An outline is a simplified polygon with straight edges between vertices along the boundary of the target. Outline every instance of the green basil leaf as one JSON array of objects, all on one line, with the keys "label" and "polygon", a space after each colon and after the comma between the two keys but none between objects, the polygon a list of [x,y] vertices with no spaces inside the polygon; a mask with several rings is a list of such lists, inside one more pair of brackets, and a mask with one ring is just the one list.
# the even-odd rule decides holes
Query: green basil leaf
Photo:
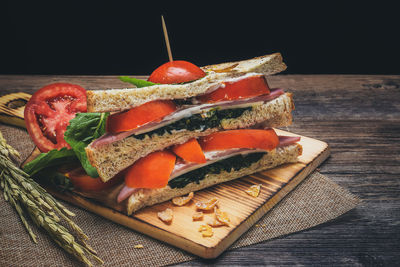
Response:
[{"label": "green basil leaf", "polygon": [[97,171],[90,163],[86,154],[85,148],[94,140],[105,134],[106,120],[110,113],[77,113],[75,118],[71,120],[69,126],[64,134],[64,138],[66,142],[70,145],[72,149],[81,163],[87,174],[92,177],[98,177]]},{"label": "green basil leaf", "polygon": [[124,82],[130,83],[134,85],[139,88],[142,87],[146,87],[154,85],[158,84],[157,83],[153,83],[145,80],[135,78],[126,76],[120,76],[119,79]]},{"label": "green basil leaf", "polygon": [[73,150],[70,150],[66,148],[63,148],[59,150],[54,149],[46,153],[42,153],[32,161],[25,165],[24,167],[24,171],[30,175],[34,175],[40,171],[48,167],[59,165],[66,162],[76,161],[78,159],[77,158]]}]

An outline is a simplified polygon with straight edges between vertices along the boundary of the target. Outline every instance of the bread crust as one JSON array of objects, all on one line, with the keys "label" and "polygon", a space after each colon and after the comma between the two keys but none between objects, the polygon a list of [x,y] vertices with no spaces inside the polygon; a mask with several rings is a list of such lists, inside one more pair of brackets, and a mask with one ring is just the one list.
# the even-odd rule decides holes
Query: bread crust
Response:
[{"label": "bread crust", "polygon": [[[282,57],[280,53],[276,53],[247,60],[219,64],[202,67],[203,70],[207,71],[207,76],[192,82],[184,84],[167,84],[155,85],[141,88],[98,90],[87,91],[87,106],[88,112],[98,112],[119,111],[126,110],[153,100],[172,99],[184,99],[196,96],[205,93],[209,88],[220,85],[224,81],[228,79],[237,77],[252,72],[267,75],[278,73],[286,69],[286,65],[282,62]],[[235,66],[230,69],[229,66]]]},{"label": "bread crust", "polygon": [[294,107],[290,92],[275,99],[260,105],[254,106],[252,110],[247,110],[239,118],[222,120],[221,127],[208,129],[204,131],[190,131],[186,130],[177,132],[171,134],[167,133],[161,136],[155,135],[151,137],[146,136],[142,141],[133,137],[128,137],[122,140],[109,144],[96,147],[91,144],[85,148],[89,161],[97,170],[101,179],[105,182],[112,178],[119,172],[133,164],[137,160],[152,152],[164,149],[172,145],[184,143],[190,139],[208,135],[216,131],[246,128],[262,123],[269,127],[277,127],[290,125],[292,121],[292,117],[291,112]]},{"label": "bread crust", "polygon": [[149,206],[169,200],[177,196],[185,195],[191,192],[197,191],[214,185],[225,182],[254,173],[281,165],[285,163],[290,163],[297,162],[297,157],[302,154],[302,146],[299,144],[295,144],[283,147],[282,147],[270,152],[265,155],[258,161],[254,163],[247,168],[243,168],[237,171],[230,171],[232,172],[223,171],[218,174],[207,174],[205,178],[198,183],[191,183],[183,188],[172,188],[168,186],[160,189],[141,189],[130,196],[127,202],[126,201],[127,214],[130,215],[136,211],[144,207]]}]

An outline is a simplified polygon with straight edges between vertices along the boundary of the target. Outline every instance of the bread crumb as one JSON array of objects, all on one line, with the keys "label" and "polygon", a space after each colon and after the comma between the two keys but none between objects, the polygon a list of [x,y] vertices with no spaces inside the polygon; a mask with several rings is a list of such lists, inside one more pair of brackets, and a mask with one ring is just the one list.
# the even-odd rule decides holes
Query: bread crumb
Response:
[{"label": "bread crumb", "polygon": [[161,220],[166,223],[171,223],[173,218],[173,211],[169,208],[168,208],[165,210],[157,213],[157,214],[160,220]]},{"label": "bread crumb", "polygon": [[226,224],[219,221],[215,218],[212,219],[207,222],[207,224],[213,227],[216,227],[225,226]]},{"label": "bread crumb", "polygon": [[192,192],[191,192],[186,196],[176,197],[172,199],[172,203],[177,206],[182,206],[186,204],[194,197],[194,193]]},{"label": "bread crumb", "polygon": [[248,188],[245,192],[251,196],[256,198],[257,196],[258,198],[261,188],[261,184],[256,184],[258,185],[253,185]]},{"label": "bread crumb", "polygon": [[137,249],[141,249],[145,247],[141,244],[137,244],[139,245],[135,245],[134,248]]},{"label": "bread crumb", "polygon": [[213,198],[205,202],[200,201],[195,204],[198,209],[203,210],[211,210],[218,204],[218,200],[217,198]]},{"label": "bread crumb", "polygon": [[201,232],[203,237],[212,237],[213,235],[213,230],[211,226],[207,225],[202,225],[200,226],[198,231]]},{"label": "bread crumb", "polygon": [[221,223],[225,225],[229,226],[230,219],[229,218],[228,214],[226,212],[222,212],[221,210],[216,207],[214,207],[215,219]]},{"label": "bread crumb", "polygon": [[204,216],[203,212],[199,211],[201,212],[195,212],[192,216],[193,221],[195,221],[202,220]]}]

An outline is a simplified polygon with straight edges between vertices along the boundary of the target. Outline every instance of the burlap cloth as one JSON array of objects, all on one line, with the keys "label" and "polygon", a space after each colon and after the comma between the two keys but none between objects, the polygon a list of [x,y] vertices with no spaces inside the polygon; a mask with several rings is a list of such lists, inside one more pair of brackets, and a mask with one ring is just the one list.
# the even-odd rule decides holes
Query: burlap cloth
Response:
[{"label": "burlap cloth", "polygon": [[[230,249],[236,248],[253,244],[306,229],[331,220],[354,208],[360,202],[358,198],[326,177],[315,171],[270,211],[254,226],[235,242]],[[101,217],[71,205],[64,204],[77,215],[74,220],[90,238],[90,243],[97,251],[99,255],[105,262],[105,266],[152,266],[167,265],[191,260],[197,257],[188,253],[107,220]],[[0,196],[0,266],[75,266],[81,264],[59,248],[43,231],[33,228],[38,235],[39,244],[35,244],[31,241],[26,231],[23,227],[17,214],[11,206]],[[0,125],[0,129],[9,143],[21,152],[23,159],[31,152],[34,146],[25,130]],[[133,246],[139,244],[143,245],[143,249],[134,249]]]}]

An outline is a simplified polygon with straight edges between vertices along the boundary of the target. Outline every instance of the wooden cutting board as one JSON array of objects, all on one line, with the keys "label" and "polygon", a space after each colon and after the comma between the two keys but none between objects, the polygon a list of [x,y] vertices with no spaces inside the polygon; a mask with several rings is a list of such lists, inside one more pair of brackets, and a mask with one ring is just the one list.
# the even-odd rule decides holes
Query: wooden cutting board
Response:
[{"label": "wooden cutting board", "polygon": [[[194,199],[185,206],[181,207],[174,206],[170,201],[142,209],[131,216],[125,215],[123,207],[109,200],[104,203],[73,193],[61,193],[48,188],[49,191],[57,197],[115,222],[204,258],[215,258],[225,250],[264,215],[271,209],[313,171],[329,156],[330,152],[328,144],[318,140],[302,136],[300,143],[303,147],[303,152],[297,163],[283,165],[273,169],[248,176],[218,185],[196,192]],[[192,221],[192,215],[195,211],[195,202],[201,200],[207,200],[213,197],[218,197],[221,210],[227,212],[230,218],[230,225],[213,228],[214,233],[213,237],[203,237],[198,230],[199,226],[213,218],[213,213],[205,214],[203,221]],[[164,210],[170,207],[175,215],[171,224],[166,224],[157,218],[157,212]],[[256,198],[250,196],[244,192],[253,184],[262,184],[260,195]],[[299,136],[285,131],[277,130],[278,135],[284,135]],[[11,116],[20,117],[17,113]]]},{"label": "wooden cutting board", "polygon": [[[298,162],[293,164],[288,164],[266,171],[221,184],[196,192],[192,201],[185,206],[181,207],[174,206],[170,201],[142,209],[130,217],[125,215],[121,207],[110,203],[100,203],[79,195],[70,193],[64,194],[55,191],[51,193],[62,199],[115,222],[204,258],[215,258],[225,250],[303,180],[329,156],[330,151],[327,143],[307,137],[301,136],[300,143],[303,147],[303,153]],[[213,213],[205,214],[203,221],[192,221],[192,215],[195,211],[195,202],[199,200],[207,200],[216,196],[220,202],[220,210],[228,212],[231,225],[213,228],[214,233],[213,237],[203,237],[198,230],[199,226],[213,218]],[[172,223],[168,225],[158,219],[157,212],[164,210],[171,207],[174,217]],[[256,198],[250,196],[244,191],[254,184],[262,184],[260,195]],[[298,136],[288,132],[277,130],[277,134]]]}]

